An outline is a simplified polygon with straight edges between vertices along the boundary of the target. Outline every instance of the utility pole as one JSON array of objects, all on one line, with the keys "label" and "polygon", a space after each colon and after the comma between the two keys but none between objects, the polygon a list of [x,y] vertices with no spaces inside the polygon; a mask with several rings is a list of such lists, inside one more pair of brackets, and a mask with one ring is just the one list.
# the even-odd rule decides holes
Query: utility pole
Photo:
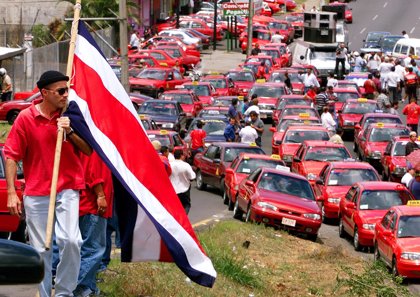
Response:
[{"label": "utility pole", "polygon": [[217,0],[214,0],[214,20],[213,37],[213,51],[217,50],[216,49],[217,39],[217,7]]},{"label": "utility pole", "polygon": [[128,70],[128,52],[127,48],[128,44],[127,19],[127,11],[126,0],[119,0],[119,10],[120,18],[119,22],[120,36],[120,48],[121,70],[121,82],[124,88],[127,92],[129,91]]},{"label": "utility pole", "polygon": [[247,52],[247,56],[249,56],[251,55],[252,45],[252,32],[253,34],[252,26],[253,28],[252,23],[254,12],[254,4],[252,0],[249,0],[249,6],[248,27],[248,31]]}]

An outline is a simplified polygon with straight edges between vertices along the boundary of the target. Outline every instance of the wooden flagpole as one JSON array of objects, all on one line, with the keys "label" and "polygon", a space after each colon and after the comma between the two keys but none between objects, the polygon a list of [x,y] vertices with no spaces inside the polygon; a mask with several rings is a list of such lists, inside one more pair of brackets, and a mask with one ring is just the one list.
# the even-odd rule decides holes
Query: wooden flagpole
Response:
[{"label": "wooden flagpole", "polygon": [[[55,206],[57,190],[58,176],[62,145],[64,133],[64,129],[59,127],[57,138],[54,161],[53,173],[51,187],[50,192],[50,196],[48,216],[46,233],[45,248],[47,250],[49,250],[51,246],[54,219],[55,211]],[[81,4],[81,0],[76,0],[76,3],[74,7],[74,19],[72,23],[70,44],[69,45],[69,52],[67,65],[66,74],[70,79],[67,84],[68,88],[70,85],[72,75],[73,63],[75,47],[76,39],[78,31],[78,23],[80,18]],[[64,112],[66,107],[61,111]]]}]

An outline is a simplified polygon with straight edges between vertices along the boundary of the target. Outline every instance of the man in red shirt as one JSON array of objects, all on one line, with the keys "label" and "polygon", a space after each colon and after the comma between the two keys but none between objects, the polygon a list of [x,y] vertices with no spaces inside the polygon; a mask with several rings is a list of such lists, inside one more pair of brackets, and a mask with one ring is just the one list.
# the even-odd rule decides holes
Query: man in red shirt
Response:
[{"label": "man in red shirt", "polygon": [[112,217],[113,193],[112,176],[110,171],[95,152],[89,157],[85,156],[81,156],[81,161],[84,169],[86,189],[81,191],[80,195],[79,220],[79,226],[83,241],[81,248],[81,263],[77,287],[74,292],[74,296],[85,296],[98,295],[99,291],[96,284],[96,275],[106,248],[106,232],[107,218]]},{"label": "man in red shirt", "polygon": [[52,249],[46,250],[45,246],[49,199],[58,127],[63,128],[66,135],[65,140],[62,145],[60,168],[58,176],[54,232],[60,255],[60,261],[57,268],[55,284],[55,296],[72,296],[73,291],[76,287],[80,266],[80,248],[82,241],[79,229],[78,219],[79,215],[79,190],[84,189],[85,185],[82,165],[79,157],[81,152],[89,156],[92,152],[90,146],[74,132],[70,125],[70,118],[61,116],[62,109],[68,104],[68,89],[67,85],[68,77],[57,71],[47,71],[41,75],[37,84],[43,100],[34,101],[31,106],[20,113],[13,125],[5,144],[4,151],[6,159],[6,177],[8,193],[8,208],[11,214],[19,216],[22,212],[22,203],[16,194],[14,181],[15,182],[18,162],[22,160],[26,183],[24,193],[24,201],[28,234],[30,243],[42,256],[44,263],[44,278],[39,287],[40,297],[51,296],[52,286]]},{"label": "man in red shirt", "polygon": [[369,73],[368,78],[364,83],[365,92],[367,100],[368,99],[374,99],[374,94],[376,90],[375,84],[372,79],[373,77],[371,73],[370,75]]},{"label": "man in red shirt", "polygon": [[411,130],[417,133],[418,128],[418,124],[420,116],[420,107],[417,103],[417,101],[415,97],[411,97],[410,99],[410,103],[405,106],[402,111],[403,114],[407,116],[407,126],[411,128]]},{"label": "man in red shirt", "polygon": [[205,147],[205,143],[206,133],[202,128],[203,128],[204,124],[202,121],[198,121],[197,124],[197,128],[193,130],[190,134],[190,146],[191,150],[192,158],[193,159],[196,153],[201,152],[203,151]]}]

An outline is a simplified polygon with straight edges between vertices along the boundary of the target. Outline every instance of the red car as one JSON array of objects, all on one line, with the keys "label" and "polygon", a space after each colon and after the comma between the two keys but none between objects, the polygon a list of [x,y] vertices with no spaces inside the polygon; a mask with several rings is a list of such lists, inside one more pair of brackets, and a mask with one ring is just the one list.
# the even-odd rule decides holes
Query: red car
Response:
[{"label": "red car", "polygon": [[214,98],[215,97],[219,95],[218,93],[211,83],[207,82],[199,82],[196,81],[192,82],[187,82],[182,85],[182,88],[193,91],[197,96],[204,106],[209,106],[213,104]]},{"label": "red car", "polygon": [[389,123],[402,124],[402,122],[401,118],[397,115],[390,114],[386,113],[380,113],[374,112],[376,113],[369,113],[365,114],[359,122],[355,124],[354,129],[355,129],[354,134],[354,151],[357,152],[358,150],[358,141],[366,128],[371,124],[380,122],[385,123]]},{"label": "red car", "polygon": [[174,39],[173,41],[167,40],[158,41],[156,44],[156,46],[157,48],[163,46],[172,46],[170,47],[176,46],[181,47],[185,52],[188,55],[194,56],[200,58],[201,56],[200,52],[197,50],[196,50],[194,46],[189,46],[185,44],[179,39]]},{"label": "red car", "polygon": [[297,5],[295,1],[293,0],[277,0],[277,2],[280,6],[281,8],[284,4],[286,7],[287,11],[291,11],[297,7]]},{"label": "red car", "polygon": [[280,9],[279,5],[278,5],[276,0],[264,0],[268,5],[268,6],[271,10],[272,14],[274,14],[280,11]]},{"label": "red car", "polygon": [[233,210],[234,205],[236,202],[236,197],[238,189],[240,182],[250,174],[256,169],[261,167],[274,168],[278,169],[285,167],[285,163],[280,159],[280,156],[276,155],[271,155],[271,156],[255,154],[249,154],[243,153],[236,157],[233,161],[230,167],[225,170],[225,176],[224,195],[223,197],[224,203],[229,205],[229,210]]},{"label": "red car", "polygon": [[4,121],[8,121],[8,123],[12,125],[20,112],[24,109],[28,108],[32,103],[35,100],[41,100],[41,95],[39,92],[35,94],[24,100],[16,100],[5,102],[1,104],[0,105],[0,120]]},{"label": "red car", "polygon": [[356,90],[353,88],[334,88],[334,91],[337,97],[337,101],[335,103],[335,108],[336,112],[342,111],[341,110],[345,102],[349,99],[357,99],[361,97],[361,94]]},{"label": "red car", "polygon": [[238,95],[243,96],[247,96],[249,91],[252,87],[254,84],[256,80],[256,76],[255,75],[252,71],[244,69],[235,69],[227,72],[227,77],[229,77],[235,84],[238,88]]},{"label": "red car", "polygon": [[386,147],[391,140],[395,136],[408,136],[410,131],[406,126],[397,124],[377,123],[370,125],[359,138],[358,143],[358,151],[359,159],[368,162],[380,172],[381,172],[382,168],[381,163],[381,159]]},{"label": "red car", "polygon": [[174,147],[174,151],[175,151],[179,150],[183,152],[184,156],[188,156],[188,146],[186,142],[182,139],[178,133],[174,131],[162,130],[147,130],[146,132],[150,140],[150,141],[157,140],[161,143],[162,146],[167,146],[167,147],[171,146]]},{"label": "red car", "polygon": [[375,225],[374,240],[374,256],[375,260],[381,260],[391,269],[393,276],[400,276],[410,278],[420,278],[420,251],[419,247],[420,233],[420,209],[418,201],[409,201],[407,206],[395,206],[390,208],[381,221]]},{"label": "red car", "polygon": [[338,218],[339,206],[340,200],[348,191],[353,184],[357,182],[368,181],[380,181],[380,178],[377,172],[370,164],[363,162],[351,162],[347,161],[343,162],[339,161],[340,162],[331,162],[325,165],[321,171],[318,178],[313,186],[317,201],[320,203],[324,222],[328,222],[329,220]]},{"label": "red car", "polygon": [[324,166],[329,162],[338,161],[344,161],[352,158],[350,153],[347,149],[344,144],[337,144],[329,141],[312,140],[310,141],[304,141],[300,146],[293,159],[291,167],[292,172],[298,173],[307,178],[313,186],[314,184]]},{"label": "red car", "polygon": [[[264,64],[267,69],[267,74],[273,70],[279,67],[280,66],[277,66],[273,58],[269,55],[264,55],[260,53],[259,55],[252,56],[248,56],[245,60],[244,65],[251,63],[258,63],[258,67],[263,61],[264,63]],[[243,65],[239,65],[240,67]]]},{"label": "red car", "polygon": [[365,98],[360,98],[358,99],[348,99],[344,104],[341,110],[338,115],[338,126],[342,128],[345,133],[353,133],[355,124],[359,122],[362,118],[364,114],[369,113],[373,113],[377,108],[376,100],[369,100]]},{"label": "red car", "polygon": [[182,66],[185,70],[189,70],[191,69],[198,64],[201,60],[199,57],[192,55],[187,54],[184,50],[178,46],[159,46],[155,48],[158,50],[163,50],[167,53],[171,55],[173,57],[179,60],[179,66]]},{"label": "red car", "polygon": [[286,43],[269,43],[260,48],[263,49],[267,49],[274,48],[279,50],[280,52],[280,67],[289,67],[291,66],[293,61],[293,57],[292,53]]},{"label": "red car", "polygon": [[224,75],[207,75],[200,80],[202,82],[207,82],[211,83],[218,93],[219,96],[234,96],[238,95],[238,89],[233,80],[228,77]]},{"label": "red car", "polygon": [[[402,176],[406,173],[407,169],[407,164],[405,152],[405,147],[409,140],[409,137],[405,136],[395,136],[391,140],[386,147],[384,152],[381,158],[382,172],[382,179],[395,182],[401,182]],[[415,142],[420,146],[420,140]]]},{"label": "red car", "polygon": [[152,97],[157,98],[166,90],[175,89],[175,86],[182,84],[190,80],[183,77],[181,73],[175,69],[171,68],[145,68],[135,77],[130,77],[129,80],[130,88],[130,92],[138,92]]},{"label": "red car", "polygon": [[300,77],[299,71],[295,69],[279,69],[281,70],[276,70],[271,73],[269,80],[271,82],[284,82],[285,78],[285,72],[287,71],[290,80],[292,85],[292,90],[289,90],[294,94],[304,95],[304,85]]},{"label": "red car", "polygon": [[319,140],[328,141],[329,139],[328,133],[327,129],[321,126],[289,126],[285,132],[281,140],[276,140],[275,144],[279,145],[278,151],[283,161],[290,167],[296,152],[299,148],[301,144],[306,140]]},{"label": "red car", "polygon": [[189,121],[187,119],[187,127],[190,120],[197,116],[199,112],[203,109],[203,105],[196,94],[189,90],[178,89],[174,90],[165,91],[158,99],[165,100],[173,100],[179,102],[183,110],[186,114],[186,117],[189,118]]},{"label": "red car", "polygon": [[288,91],[284,84],[284,83],[267,82],[261,83],[256,82],[252,88],[249,93],[249,97],[252,97],[255,93],[258,97],[258,104],[260,109],[260,113],[259,117],[263,120],[272,120],[272,116],[276,106],[277,106],[280,99],[283,95],[287,95]]},{"label": "red car", "polygon": [[353,237],[353,245],[356,251],[360,250],[365,246],[369,247],[373,246],[374,231],[376,223],[380,222],[383,217],[391,206],[405,205],[410,200],[414,200],[414,198],[408,189],[399,183],[381,182],[359,182],[354,184],[347,193],[340,201],[339,210],[339,236],[343,238],[347,234]]},{"label": "red car", "polygon": [[285,20],[289,22],[293,27],[295,30],[295,34],[294,38],[298,38],[303,36],[304,18],[303,13],[295,12],[294,12],[287,15],[286,14]]},{"label": "red car", "polygon": [[256,222],[286,229],[296,232],[306,234],[309,239],[315,241],[321,224],[321,212],[317,203],[312,189],[308,181],[302,176],[281,170],[270,168],[258,168],[239,184],[238,193],[234,209],[234,218],[241,219],[246,212],[246,222]]},{"label": "red car", "polygon": [[150,49],[148,50],[141,50],[140,49],[139,54],[145,55],[149,55],[156,59],[161,66],[173,67],[178,63],[181,67],[182,63],[182,59],[176,58],[172,56],[164,50],[156,49]]},{"label": "red car", "polygon": [[317,110],[313,107],[308,106],[296,105],[286,105],[279,115],[279,121],[281,121],[284,116],[293,115],[299,116],[314,117],[320,117]]},{"label": "red car", "polygon": [[289,22],[282,20],[273,19],[273,20],[268,22],[267,25],[272,33],[273,34],[278,34],[283,36],[282,42],[289,44],[293,41],[295,33],[295,31],[293,27]]},{"label": "red car", "polygon": [[[195,30],[205,35],[210,36],[213,38],[213,30],[214,32],[213,25],[209,27],[209,23],[201,19],[195,18],[185,18],[179,23],[180,28],[190,28]],[[222,35],[221,28],[217,26],[216,27],[216,40],[221,41],[222,39]]]},{"label": "red car", "polygon": [[345,12],[344,16],[346,24],[347,23],[352,23],[353,21],[352,11],[350,7],[349,7],[347,3],[340,2],[338,1],[334,1],[336,2],[331,2],[327,5],[330,6],[344,6],[345,8]]},{"label": "red car", "polygon": [[162,66],[153,56],[141,54],[131,54],[129,55],[128,56],[128,60],[129,64],[133,66],[137,66],[141,63],[143,63],[144,66],[151,67],[168,67],[166,66]]},{"label": "red car", "polygon": [[255,145],[231,142],[218,142],[209,145],[205,151],[201,153],[197,153],[194,158],[193,164],[196,171],[196,177],[197,188],[200,190],[204,190],[207,185],[211,185],[221,190],[222,194],[224,191],[224,185],[225,171],[230,165],[234,158],[241,153],[249,153],[265,155],[265,152],[259,147]]},{"label": "red car", "polygon": [[[268,30],[263,30],[259,29],[261,30],[254,30],[252,34],[252,48],[254,48],[256,43],[257,43],[261,46],[270,43],[271,39],[271,32]],[[244,36],[244,40],[241,44],[242,53],[246,55],[248,41],[247,34],[245,30],[243,34]]]},{"label": "red car", "polygon": [[288,61],[282,58],[282,55],[280,51],[277,47],[271,47],[268,45],[267,45],[261,48],[261,55],[266,55],[271,56],[274,62],[277,67],[286,67],[288,62]]},{"label": "red car", "polygon": [[[302,95],[282,95],[278,104],[273,112],[273,126],[277,126],[279,122],[279,117],[282,111],[286,106],[291,105],[300,105],[308,107],[313,105],[312,99],[308,98],[306,98]],[[302,120],[304,117],[303,115]]]}]

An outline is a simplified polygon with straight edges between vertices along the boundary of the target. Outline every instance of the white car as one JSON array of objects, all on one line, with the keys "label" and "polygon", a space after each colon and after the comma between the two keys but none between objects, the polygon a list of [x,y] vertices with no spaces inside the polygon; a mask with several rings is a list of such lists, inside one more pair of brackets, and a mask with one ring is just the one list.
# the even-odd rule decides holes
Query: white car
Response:
[{"label": "white car", "polygon": [[177,29],[171,29],[169,30],[164,30],[160,32],[159,31],[159,35],[164,36],[174,36],[180,38],[184,43],[189,45],[194,44],[196,44],[199,51],[200,50],[202,49],[202,44],[200,39],[191,35],[191,34],[185,31]]}]

